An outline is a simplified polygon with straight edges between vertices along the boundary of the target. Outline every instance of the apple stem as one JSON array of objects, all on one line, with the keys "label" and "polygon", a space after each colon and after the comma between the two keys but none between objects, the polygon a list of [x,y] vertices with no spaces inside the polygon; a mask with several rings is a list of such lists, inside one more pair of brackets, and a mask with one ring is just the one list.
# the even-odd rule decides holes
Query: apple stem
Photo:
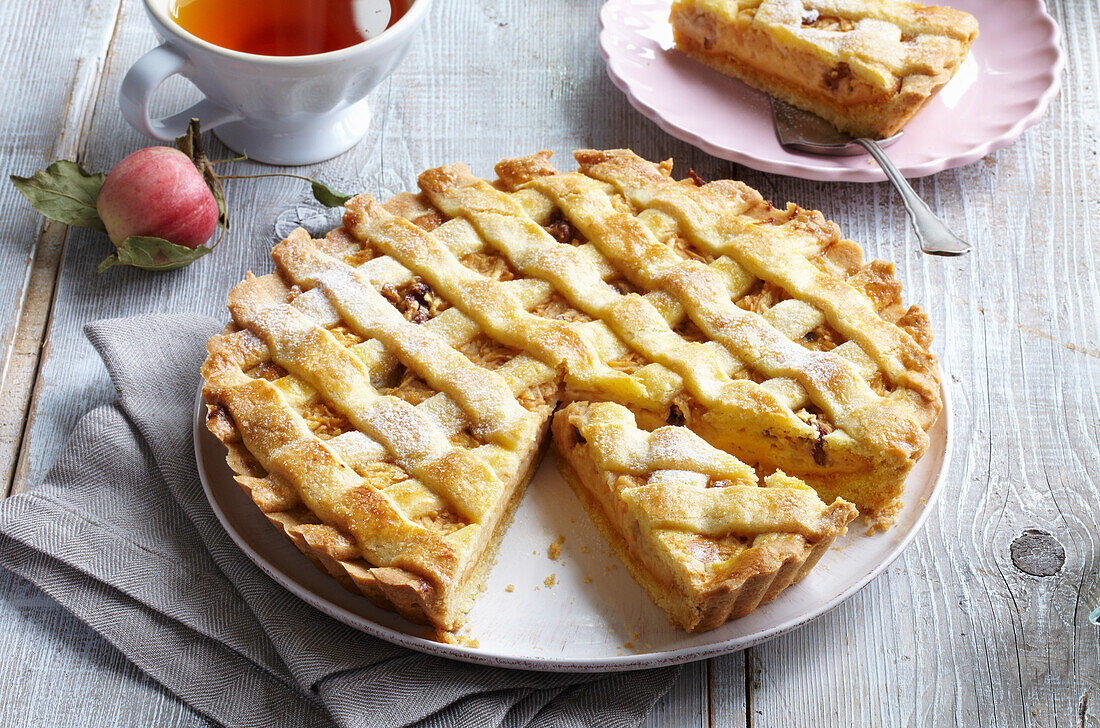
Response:
[{"label": "apple stem", "polygon": [[[228,218],[226,215],[224,226],[220,224],[217,226],[220,232],[214,243],[210,246],[213,251],[223,241],[228,229]],[[215,174],[211,173],[212,180],[217,185],[218,193],[226,210],[229,209],[225,200],[225,193],[220,178]]]}]

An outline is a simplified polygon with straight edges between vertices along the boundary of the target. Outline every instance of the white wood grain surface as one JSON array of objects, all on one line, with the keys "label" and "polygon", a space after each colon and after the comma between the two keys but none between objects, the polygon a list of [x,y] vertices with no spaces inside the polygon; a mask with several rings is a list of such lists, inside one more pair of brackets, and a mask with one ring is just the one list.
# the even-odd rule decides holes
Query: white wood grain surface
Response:
[{"label": "white wood grain surface", "polygon": [[[709,157],[669,137],[632,110],[607,79],[595,49],[597,0],[439,0],[409,59],[373,96],[374,124],[365,142],[337,160],[303,170],[340,187],[384,196],[412,187],[418,170],[461,159],[486,176],[499,157],[550,148],[567,168],[571,148],[631,146],[647,158],[675,157],[679,170],[694,169],[704,178],[739,177],[775,200],[821,209],[872,255],[895,261],[909,300],[928,308],[955,403],[957,438],[948,490],[924,532],[897,563],[850,601],[802,629],[742,653],[691,665],[649,718],[652,726],[1100,726],[1100,640],[1086,613],[1099,601],[1097,524],[1100,519],[1100,327],[1097,262],[1100,257],[1100,12],[1094,2],[1061,2],[1051,8],[1064,28],[1068,65],[1063,89],[1045,120],[1010,147],[970,166],[916,182],[917,190],[976,246],[969,258],[941,259],[919,255],[897,198],[888,186],[817,183],[766,175]],[[5,243],[0,249],[0,397],[0,469],[10,490],[23,490],[41,481],[79,415],[114,394],[81,330],[87,320],[156,311],[200,311],[222,318],[224,294],[246,269],[266,270],[276,217],[312,210],[302,183],[285,180],[235,182],[229,190],[234,229],[216,253],[181,271],[162,275],[119,269],[97,277],[94,267],[109,249],[102,236],[45,225],[8,187],[0,186]],[[0,8],[4,140],[0,159],[8,173],[26,173],[59,156],[77,156],[91,168],[103,169],[149,142],[123,123],[114,95],[130,63],[155,44],[138,0],[11,0]],[[205,723],[140,673],[95,634],[29,585],[5,573],[0,576],[0,638],[23,645],[23,661],[0,667],[0,725],[195,726]],[[1045,531],[1065,549],[1065,564],[1052,576],[1034,576],[1018,568],[1011,556],[1012,542],[1030,529]],[[182,107],[195,93],[180,81],[169,85],[157,103],[163,109]]]},{"label": "white wood grain surface", "polygon": [[[78,2],[64,0],[36,3],[6,3],[0,6],[0,27],[6,29],[0,51],[4,73],[0,76],[0,97],[8,100],[0,110],[6,142],[0,148],[0,164],[7,174],[27,176],[57,158],[79,158],[82,154],[89,107],[101,88],[102,67],[114,31],[117,5],[89,0]],[[0,187],[0,207],[4,212],[4,243],[0,248],[0,399],[5,405],[0,418],[0,479],[10,484],[24,429],[24,423],[65,235],[65,226],[43,220],[6,180]],[[62,43],[55,42],[57,27],[76,30]]]}]

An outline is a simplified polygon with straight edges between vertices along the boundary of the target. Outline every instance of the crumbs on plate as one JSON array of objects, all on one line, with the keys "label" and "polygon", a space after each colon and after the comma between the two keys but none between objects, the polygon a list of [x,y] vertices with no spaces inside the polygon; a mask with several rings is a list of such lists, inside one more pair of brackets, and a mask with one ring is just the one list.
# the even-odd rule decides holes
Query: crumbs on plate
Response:
[{"label": "crumbs on plate", "polygon": [[437,641],[452,645],[469,647],[475,649],[480,647],[479,641],[475,638],[451,632],[440,631],[436,633]]},{"label": "crumbs on plate", "polygon": [[565,535],[559,535],[555,541],[550,544],[547,550],[548,559],[555,560],[559,559],[561,554],[563,545],[565,541]]}]

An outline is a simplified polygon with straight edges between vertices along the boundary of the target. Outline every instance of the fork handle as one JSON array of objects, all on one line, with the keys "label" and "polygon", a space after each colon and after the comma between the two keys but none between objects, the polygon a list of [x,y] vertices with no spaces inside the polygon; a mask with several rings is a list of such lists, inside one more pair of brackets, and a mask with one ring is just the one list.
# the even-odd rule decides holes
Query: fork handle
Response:
[{"label": "fork handle", "polygon": [[853,140],[865,149],[881,167],[901,197],[923,252],[927,254],[950,256],[962,255],[970,251],[970,245],[957,236],[936,216],[903,176],[880,146],[873,140],[866,138],[860,138]]}]

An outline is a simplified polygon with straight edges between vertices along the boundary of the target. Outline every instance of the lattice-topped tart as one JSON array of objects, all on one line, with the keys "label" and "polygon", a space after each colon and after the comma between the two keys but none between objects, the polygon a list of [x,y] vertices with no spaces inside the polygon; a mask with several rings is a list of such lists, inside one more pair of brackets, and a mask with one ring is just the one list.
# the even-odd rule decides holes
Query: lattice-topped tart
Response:
[{"label": "lattice-topped tart", "polygon": [[958,71],[978,33],[978,22],[970,14],[950,8],[893,0],[675,0],[670,17],[677,48],[691,57],[796,106],[819,115],[854,137],[890,137],[910,121]]},{"label": "lattice-topped tart", "polygon": [[815,211],[774,208],[741,182],[674,180],[670,163],[652,164],[625,150],[578,152],[579,172],[558,173],[545,152],[499,163],[492,184],[458,164],[422,173],[419,195],[401,194],[383,204],[366,195],[349,200],[343,226],[318,241],[299,230],[273,249],[276,273],[242,281],[230,294],[231,325],[210,341],[204,373],[209,428],[229,448],[228,462],[261,510],[318,565],[378,603],[447,631],[458,626],[469,609],[543,445],[558,402],[573,404],[559,413],[554,434],[564,468],[594,520],[673,621],[691,630],[707,629],[748,611],[805,573],[858,510],[883,527],[895,519],[905,476],[927,447],[926,433],[940,410],[938,373],[925,314],[902,304],[892,265],[861,260],[861,250]]}]

